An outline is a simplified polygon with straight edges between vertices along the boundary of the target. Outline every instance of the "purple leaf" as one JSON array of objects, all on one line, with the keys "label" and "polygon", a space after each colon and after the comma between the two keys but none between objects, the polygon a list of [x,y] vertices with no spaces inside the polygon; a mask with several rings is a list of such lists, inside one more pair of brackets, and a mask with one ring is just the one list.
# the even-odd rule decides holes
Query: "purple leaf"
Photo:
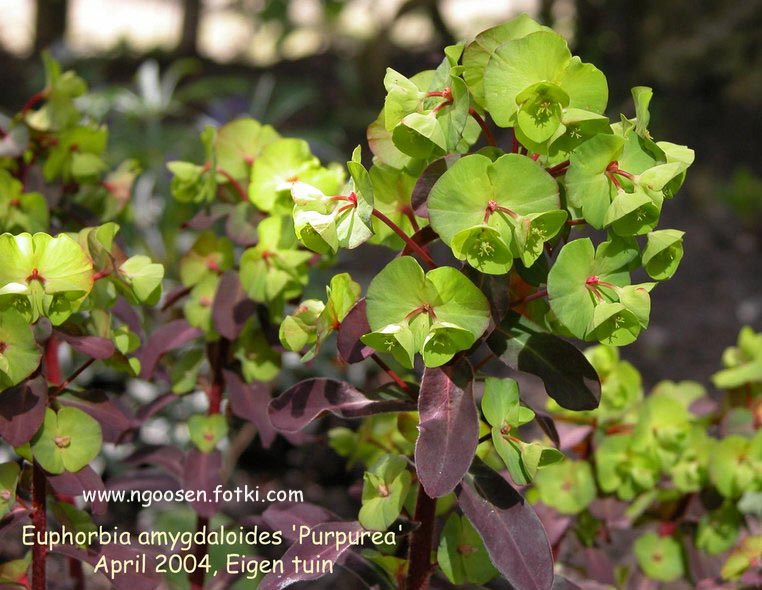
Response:
[{"label": "purple leaf", "polygon": [[427,200],[432,187],[447,170],[451,166],[459,159],[459,155],[452,154],[434,161],[425,169],[418,179],[412,193],[411,200],[411,204],[415,212],[418,216],[428,218]]},{"label": "purple leaf", "polygon": [[599,404],[601,389],[599,378],[595,370],[580,350],[570,343],[554,335],[544,332],[524,316],[511,312],[493,332],[487,340],[489,347],[506,364],[521,371],[536,375],[542,379],[548,395],[566,409],[577,411],[595,409]]},{"label": "purple leaf", "polygon": [[14,447],[20,446],[32,439],[42,423],[48,400],[48,387],[43,377],[37,377],[19,384],[2,392],[2,400],[0,404],[0,436],[10,445]]},{"label": "purple leaf", "polygon": [[366,315],[366,303],[363,297],[352,307],[341,323],[338,330],[337,341],[337,348],[342,359],[347,363],[351,364],[359,362],[372,355],[374,351],[359,340],[362,336],[371,332]]},{"label": "purple leaf", "polygon": [[356,418],[378,413],[406,411],[416,409],[412,401],[382,396],[384,391],[367,394],[362,392],[345,382],[324,378],[317,378],[303,381],[286,390],[270,402],[269,413],[271,422],[277,430],[287,432],[297,432],[323,414],[328,412],[343,418]]},{"label": "purple leaf", "polygon": [[54,335],[71,346],[74,350],[86,356],[100,360],[109,358],[116,352],[116,348],[114,344],[110,339],[89,335],[79,335],[71,334],[58,330],[54,330]]},{"label": "purple leaf", "polygon": [[62,555],[96,566],[101,558],[105,556],[108,564],[124,564],[126,560],[137,560],[144,555],[146,560],[146,573],[139,573],[128,570],[113,576],[109,567],[109,573],[104,573],[111,582],[114,590],[152,590],[160,584],[161,578],[155,570],[156,551],[150,547],[133,544],[110,544],[84,549],[68,545],[58,545],[54,547],[53,551]]},{"label": "purple leaf", "polygon": [[153,416],[162,410],[167,406],[181,398],[172,392],[168,392],[156,398],[146,405],[141,406],[138,410],[136,416],[137,420],[141,423]]},{"label": "purple leaf", "polygon": [[603,550],[593,547],[585,547],[583,550],[583,557],[586,564],[586,572],[588,577],[598,582],[612,585],[616,584],[614,569],[614,565],[609,557]]},{"label": "purple leaf", "polygon": [[183,478],[184,470],[183,463],[185,458],[183,453],[179,448],[167,445],[168,446],[149,446],[138,450],[124,460],[124,464],[136,466],[145,465],[162,467],[169,474],[179,481]]},{"label": "purple leaf", "polygon": [[213,224],[227,215],[233,210],[233,206],[223,203],[217,203],[208,208],[205,208],[196,213],[191,219],[183,224],[183,227],[198,230],[204,230],[210,228]]},{"label": "purple leaf", "polygon": [[279,503],[270,505],[262,514],[262,520],[267,526],[276,531],[281,531],[285,539],[294,542],[298,537],[298,526],[313,527],[331,521],[336,521],[339,517],[323,507],[308,503]]},{"label": "purple leaf", "polygon": [[140,350],[138,356],[141,363],[141,372],[140,377],[147,380],[151,377],[161,356],[167,352],[178,348],[197,338],[201,337],[203,333],[200,329],[190,326],[186,320],[178,319],[165,324],[154,332]]},{"label": "purple leaf", "polygon": [[592,425],[581,425],[558,421],[557,427],[560,441],[558,447],[560,450],[567,451],[573,448],[585,440],[593,430]]},{"label": "purple leaf", "polygon": [[522,590],[549,590],[553,584],[553,560],[548,540],[540,520],[526,501],[507,481],[477,458],[471,468],[471,475],[461,488],[458,498],[459,505],[481,536],[493,563],[511,585]]},{"label": "purple leaf", "polygon": [[270,421],[268,413],[268,405],[272,399],[269,390],[264,384],[257,382],[249,384],[243,381],[237,373],[228,370],[224,370],[225,381],[227,385],[228,395],[232,412],[237,416],[254,424],[258,431],[261,442],[264,448],[269,448],[276,436],[276,432]]},{"label": "purple leaf", "polygon": [[[57,494],[74,497],[82,496],[84,491],[105,491],[105,486],[101,478],[89,465],[75,473],[65,472],[59,475],[48,475],[48,482]],[[92,503],[92,510],[94,514],[105,514],[107,507],[107,502],[96,498]]]},{"label": "purple leaf", "polygon": [[143,491],[164,490],[176,490],[180,489],[180,483],[170,475],[156,470],[146,469],[148,470],[136,470],[110,478],[106,484],[107,490],[125,490],[128,496],[133,490],[137,492]]},{"label": "purple leaf", "polygon": [[187,453],[184,465],[185,477],[183,484],[185,490],[206,491],[207,502],[197,501],[189,503],[201,517],[212,518],[218,511],[219,503],[214,501],[214,490],[222,483],[221,476],[222,454],[217,450],[210,453],[204,453],[194,448]]},{"label": "purple leaf", "polygon": [[541,411],[535,410],[535,419],[540,428],[544,432],[558,449],[560,446],[560,439],[558,431],[552,417]]},{"label": "purple leaf", "polygon": [[139,315],[133,306],[123,297],[119,296],[112,308],[112,313],[125,324],[126,324],[131,331],[136,334],[142,339],[144,334],[142,321]]},{"label": "purple leaf", "polygon": [[[425,246],[437,239],[439,236],[428,224],[416,232],[411,236],[411,240],[420,246]],[[400,255],[412,255],[413,250],[410,245],[406,244]]]},{"label": "purple leaf", "polygon": [[[259,590],[280,590],[298,582],[312,580],[322,577],[325,573],[321,571],[309,574],[303,571],[297,572],[294,568],[294,558],[298,557],[302,560],[320,563],[326,560],[336,564],[352,546],[350,543],[343,543],[337,546],[336,541],[317,545],[313,544],[310,538],[301,543],[297,541],[286,551],[282,558],[284,566],[284,573],[271,573],[265,576],[258,586]],[[352,535],[358,534],[363,530],[359,522],[330,522],[318,525],[312,529],[311,535],[320,535],[326,532],[333,533],[337,532]],[[312,568],[316,571],[321,568]]]},{"label": "purple leaf", "polygon": [[24,521],[31,514],[31,510],[24,508],[20,506],[16,506],[0,520],[0,538],[10,538],[10,531],[14,529]]},{"label": "purple leaf", "polygon": [[233,271],[228,271],[222,274],[215,296],[212,308],[212,316],[215,328],[224,337],[230,340],[235,340],[239,335],[246,321],[255,313],[256,307],[255,302],[248,298],[243,290],[237,273]]},{"label": "purple leaf", "polygon": [[560,576],[555,576],[552,588],[552,590],[581,590],[579,586],[564,578]]},{"label": "purple leaf", "polygon": [[83,391],[85,392],[69,393],[57,396],[62,405],[74,407],[83,411],[98,421],[102,429],[104,441],[117,444],[125,440],[125,434],[132,430],[136,425],[135,421],[116,400],[111,400],[104,392],[96,390]]},{"label": "purple leaf", "polygon": [[473,397],[473,378],[470,367],[465,370],[466,364],[459,367],[426,368],[423,375],[418,401],[420,420],[418,428],[420,432],[415,449],[415,461],[419,479],[429,497],[440,497],[452,492],[461,481],[468,470],[478,445],[479,431],[479,420]]}]

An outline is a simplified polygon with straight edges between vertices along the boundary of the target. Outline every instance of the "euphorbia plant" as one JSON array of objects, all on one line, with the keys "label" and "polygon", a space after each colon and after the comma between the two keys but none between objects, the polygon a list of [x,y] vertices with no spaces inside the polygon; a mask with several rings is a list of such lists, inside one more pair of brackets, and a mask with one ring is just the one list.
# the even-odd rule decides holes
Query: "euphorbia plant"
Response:
[{"label": "euphorbia plant", "polygon": [[[326,301],[303,300],[281,326],[281,343],[312,358],[330,331],[337,331],[338,356],[347,364],[373,359],[390,378],[378,391],[364,392],[347,382],[321,378],[304,381],[281,394],[269,405],[272,424],[284,433],[298,431],[327,411],[345,418],[365,417],[358,431],[340,428],[330,432],[333,448],[365,467],[359,525],[367,530],[393,530],[397,541],[365,549],[361,557],[385,573],[387,585],[422,590],[433,576],[456,584],[483,585],[499,574],[516,589],[549,589],[554,583],[552,551],[540,520],[517,488],[544,476],[548,469],[566,470],[555,424],[534,397],[524,395],[506,373],[507,368],[538,375],[555,404],[570,411],[592,411],[599,405],[601,384],[594,365],[563,336],[619,346],[633,342],[648,325],[652,289],[675,272],[682,255],[682,232],[657,228],[663,204],[675,195],[694,156],[690,149],[653,139],[648,129],[650,88],[634,88],[635,118],[622,115],[612,123],[605,114],[608,92],[604,74],[572,55],[561,36],[523,16],[480,34],[471,44],[447,47],[442,65],[409,78],[388,69],[384,109],[367,131],[374,164],[366,171],[358,148],[349,163],[350,189],[337,194],[302,178],[291,189],[296,234],[305,246],[321,254],[356,248],[365,241],[390,246],[400,254],[373,277],[363,297],[347,274],[334,277]],[[266,575],[260,588],[279,588],[314,575]],[[511,130],[507,146],[498,144],[492,125]],[[631,283],[636,270],[641,269],[655,282]]]},{"label": "euphorbia plant", "polygon": [[[0,255],[3,261],[0,271],[0,436],[23,462],[2,463],[2,514],[11,513],[4,527],[30,518],[38,534],[45,536],[49,506],[59,522],[81,531],[90,526],[90,517],[70,503],[77,487],[102,488],[104,484],[89,464],[100,453],[103,442],[119,444],[132,435],[136,425],[119,403],[102,392],[79,388],[75,382],[96,361],[129,377],[139,374],[140,321],[134,308],[159,301],[164,268],[143,255],[128,256],[118,241],[119,223],[129,222],[129,208],[121,196],[129,191],[134,176],[123,167],[111,173],[105,159],[107,129],[82,115],[75,100],[87,91],[84,81],[72,72],[61,72],[58,63],[45,56],[46,86],[26,103],[3,132],[4,148],[0,162],[3,214],[0,224]],[[34,542],[29,587],[39,590],[46,588],[46,544]],[[67,377],[63,373],[58,354],[61,344],[69,347],[77,363]],[[61,551],[71,557],[70,571],[77,587],[85,583],[78,555]],[[15,572],[9,583],[26,582],[25,567],[8,569]]]}]

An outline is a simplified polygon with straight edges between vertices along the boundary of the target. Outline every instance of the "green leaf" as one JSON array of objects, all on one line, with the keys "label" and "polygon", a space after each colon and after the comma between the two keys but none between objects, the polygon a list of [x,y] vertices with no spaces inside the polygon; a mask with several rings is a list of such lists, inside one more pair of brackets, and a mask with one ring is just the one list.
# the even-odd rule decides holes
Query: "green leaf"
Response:
[{"label": "green leaf", "polygon": [[21,314],[13,309],[5,309],[0,314],[0,392],[21,382],[32,374],[39,366],[42,354],[39,346],[36,342],[32,328]]},{"label": "green leaf", "polygon": [[97,421],[84,412],[73,407],[66,406],[56,412],[49,408],[46,409],[43,424],[31,442],[31,449],[35,460],[49,473],[58,474],[65,472],[76,472],[88,465],[97,455],[100,450],[102,442],[101,428]]},{"label": "green leaf", "polygon": [[287,350],[297,352],[301,351],[306,345],[316,343],[317,333],[317,324],[318,318],[325,308],[325,304],[320,300],[309,299],[300,303],[293,313],[287,316],[282,322],[279,329],[279,337],[280,341]]},{"label": "green leaf", "polygon": [[630,193],[618,190],[607,210],[604,219],[604,226],[610,226],[614,233],[623,237],[645,234],[654,228],[658,222],[661,211],[661,196],[655,200],[640,190]]},{"label": "green leaf", "polygon": [[398,517],[402,509],[411,484],[412,477],[407,468],[408,464],[406,456],[386,454],[377,460],[364,475],[364,479],[362,495],[362,504],[359,514],[359,521],[365,529],[374,530],[386,530]]},{"label": "green leaf", "polygon": [[534,483],[539,493],[540,500],[563,514],[578,514],[587,508],[596,497],[597,489],[590,464],[584,461],[574,461],[568,459],[540,470],[535,478]]},{"label": "green leaf", "polygon": [[674,274],[683,256],[683,240],[684,232],[677,230],[666,229],[648,233],[646,246],[642,253],[642,263],[649,276],[657,280],[663,280],[671,278]]},{"label": "green leaf", "polygon": [[639,536],[634,545],[634,552],[640,567],[648,577],[658,581],[671,582],[681,578],[685,572],[682,550],[679,542],[671,536],[660,536],[654,532],[649,532]]},{"label": "green leaf", "polygon": [[437,562],[442,571],[450,582],[456,585],[462,585],[471,584],[480,586],[485,584],[498,575],[497,569],[493,566],[480,535],[466,517],[453,513],[448,518],[441,533],[440,542],[437,552]]},{"label": "green leaf", "polygon": [[425,96],[415,83],[391,68],[387,68],[384,83],[387,93],[384,104],[384,122],[386,130],[391,131],[403,120],[405,116],[416,111]]},{"label": "green leaf", "polygon": [[118,269],[120,277],[125,281],[136,301],[150,305],[156,304],[161,296],[161,287],[164,274],[164,265],[152,262],[148,256],[136,255],[127,259]]},{"label": "green leaf", "polygon": [[240,360],[243,376],[246,382],[260,381],[265,382],[273,380],[278,375],[281,365],[281,353],[268,342],[265,334],[260,329],[252,327],[245,330],[235,342],[234,351],[235,357]]},{"label": "green leaf", "polygon": [[60,234],[54,238],[47,234],[41,233],[33,234],[23,233],[18,235],[0,234],[0,257],[6,262],[0,269],[0,306],[15,304],[33,323],[41,316],[48,316],[54,325],[59,325],[72,313],[76,311],[93,286],[93,265],[77,242],[68,235]]},{"label": "green leaf", "polygon": [[520,405],[518,382],[509,378],[501,379],[489,377],[485,381],[485,388],[481,403],[482,411],[487,422],[493,427],[502,428],[506,425],[512,428],[516,428],[533,420],[535,416],[534,412],[530,409]]},{"label": "green leaf", "polygon": [[640,86],[632,88],[631,92],[635,106],[636,118],[635,130],[637,134],[649,138],[648,127],[650,120],[649,104],[653,96],[653,90],[649,87]]},{"label": "green leaf", "polygon": [[577,147],[569,158],[570,164],[565,176],[565,184],[569,203],[581,211],[586,221],[597,229],[603,228],[605,217],[612,200],[616,193],[616,188],[607,175],[607,169],[611,163],[619,159],[624,150],[624,140],[617,135],[599,134]]},{"label": "green leaf", "polygon": [[5,462],[0,465],[0,519],[12,509],[16,502],[16,489],[21,470],[18,464],[14,462]]},{"label": "green leaf", "polygon": [[197,378],[205,355],[202,349],[193,349],[182,354],[177,361],[172,364],[170,373],[172,385],[172,392],[176,394],[184,394],[193,391],[197,386]]},{"label": "green leaf", "polygon": [[210,453],[216,448],[218,444],[227,434],[228,430],[228,426],[226,418],[222,414],[202,415],[197,414],[190,417],[188,421],[188,427],[191,440],[200,451],[204,453]]}]

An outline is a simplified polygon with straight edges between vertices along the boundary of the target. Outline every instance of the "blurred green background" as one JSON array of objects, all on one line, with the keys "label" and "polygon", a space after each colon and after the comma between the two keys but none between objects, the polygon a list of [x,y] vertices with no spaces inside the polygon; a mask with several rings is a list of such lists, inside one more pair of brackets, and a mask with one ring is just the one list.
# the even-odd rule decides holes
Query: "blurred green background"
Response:
[{"label": "blurred green background", "polygon": [[[345,0],[0,0],[0,114],[12,114],[44,83],[39,52],[48,47],[66,68],[76,69],[95,90],[84,105],[93,118],[109,123],[113,165],[127,158],[137,158],[144,170],[132,196],[146,247],[166,257],[163,233],[171,221],[161,214],[169,198],[166,160],[198,157],[198,133],[206,124],[220,124],[244,113],[277,126],[284,134],[307,138],[321,159],[345,161],[383,104],[383,72],[388,65],[408,75],[439,63],[444,45],[469,39],[481,30],[525,11],[564,34],[575,52],[604,71],[610,83],[609,115],[633,114],[629,89],[636,84],[655,87],[651,127],[655,137],[690,145],[697,151],[696,163],[680,196],[665,208],[664,226],[687,230],[685,259],[675,279],[655,291],[651,329],[622,355],[640,366],[648,384],[663,378],[706,380],[718,367],[721,351],[735,341],[737,329],[745,323],[762,329],[762,165],[758,156],[762,149],[762,0],[721,1],[717,0]],[[511,135],[498,133],[498,140],[507,145]]]}]

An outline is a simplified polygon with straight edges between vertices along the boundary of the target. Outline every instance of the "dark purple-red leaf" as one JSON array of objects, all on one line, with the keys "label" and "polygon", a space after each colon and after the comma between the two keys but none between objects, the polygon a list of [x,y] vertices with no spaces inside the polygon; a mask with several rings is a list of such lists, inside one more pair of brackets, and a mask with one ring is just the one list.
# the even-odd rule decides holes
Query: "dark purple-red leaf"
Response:
[{"label": "dark purple-red leaf", "polygon": [[101,478],[89,465],[75,473],[65,472],[59,475],[48,475],[48,481],[50,485],[56,493],[66,496],[75,497],[82,496],[85,491],[96,491],[96,499],[91,503],[93,514],[104,514],[107,508],[107,502],[97,497],[97,491],[105,491],[105,487]]},{"label": "dark purple-red leaf", "polygon": [[0,403],[0,436],[10,445],[14,447],[20,446],[32,439],[42,423],[48,400],[48,387],[43,377],[28,380],[2,392],[2,399]]},{"label": "dark purple-red leaf", "polygon": [[303,381],[288,389],[271,401],[269,408],[270,421],[277,430],[287,432],[299,431],[324,413],[330,413],[343,418],[356,418],[379,413],[415,410],[415,405],[408,399],[393,398],[384,395],[384,390],[372,393],[364,393],[345,382],[324,378],[317,378]]},{"label": "dark purple-red leaf", "polygon": [[124,297],[121,296],[117,298],[115,303],[112,308],[113,314],[128,326],[131,331],[136,334],[142,339],[144,334],[143,327],[143,323],[139,315],[135,309]]},{"label": "dark purple-red leaf", "polygon": [[275,531],[281,531],[285,539],[293,542],[298,539],[299,527],[304,526],[311,528],[329,521],[338,521],[338,516],[323,507],[308,503],[278,503],[269,505],[262,515],[262,519],[265,524]]},{"label": "dark purple-red leaf", "polygon": [[141,363],[141,378],[150,379],[161,356],[167,352],[178,348],[197,338],[201,337],[203,333],[200,329],[193,327],[184,319],[178,319],[165,324],[154,332],[140,350],[138,356]]},{"label": "dark purple-red leaf", "polygon": [[500,325],[491,334],[487,342],[492,351],[506,364],[521,371],[536,375],[542,379],[548,395],[564,408],[576,411],[597,409],[600,399],[601,387],[599,378],[595,370],[582,352],[570,343],[554,335],[544,332],[524,316],[511,312]]},{"label": "dark purple-red leaf", "polygon": [[[437,239],[438,239],[438,235],[431,226],[427,225],[416,232],[410,237],[412,241],[420,246],[425,246]],[[413,254],[413,248],[408,244],[406,244],[401,253],[401,255],[409,255]]]},{"label": "dark purple-red leaf", "polygon": [[109,358],[116,352],[116,348],[114,344],[110,339],[89,335],[79,335],[71,334],[58,330],[54,330],[54,335],[59,339],[65,342],[76,351],[86,356],[100,360]]},{"label": "dark purple-red leaf", "polygon": [[167,473],[171,475],[179,481],[183,478],[184,469],[183,465],[185,457],[182,451],[176,447],[167,445],[165,446],[151,446],[142,448],[136,451],[124,460],[124,464],[138,466],[142,465],[162,467]]},{"label": "dark purple-red leaf", "polygon": [[205,208],[196,213],[191,219],[183,224],[183,227],[198,230],[202,230],[210,228],[213,224],[227,215],[234,209],[231,205],[222,203],[216,203],[210,207]]},{"label": "dark purple-red leaf", "polygon": [[210,518],[217,513],[219,503],[214,501],[214,490],[222,483],[221,474],[222,457],[220,451],[214,451],[210,453],[204,453],[194,448],[187,453],[184,465],[185,470],[184,489],[189,490],[206,491],[206,501],[196,501],[190,503],[196,512],[203,517]]},{"label": "dark purple-red leaf", "polygon": [[162,410],[169,405],[181,398],[172,392],[168,392],[159,396],[147,404],[142,406],[137,410],[136,417],[138,421],[142,423]]},{"label": "dark purple-red leaf", "polygon": [[471,468],[470,475],[461,487],[458,499],[460,507],[482,537],[492,562],[511,585],[522,590],[550,590],[554,582],[552,553],[545,531],[538,517],[526,501],[507,481],[477,458]]},{"label": "dark purple-red leaf", "polygon": [[85,412],[98,421],[102,429],[104,441],[115,444],[125,441],[125,435],[136,426],[135,421],[119,403],[118,400],[111,400],[104,392],[96,390],[90,390],[81,392],[59,395],[56,399],[63,405],[77,408]]},{"label": "dark purple-red leaf", "polygon": [[351,364],[359,362],[365,359],[373,354],[373,349],[361,342],[360,338],[371,331],[367,318],[366,311],[366,303],[363,297],[352,307],[340,325],[337,337],[337,348],[342,359],[347,363]]},{"label": "dark purple-red leaf", "polygon": [[427,167],[419,177],[413,190],[411,198],[411,205],[418,216],[428,218],[427,200],[433,186],[446,171],[459,159],[460,155],[452,154],[434,161]]},{"label": "dark purple-red leaf", "polygon": [[249,384],[242,380],[238,374],[225,369],[224,374],[232,412],[237,416],[254,424],[257,428],[262,446],[267,449],[275,439],[276,432],[269,418],[268,407],[272,398],[268,387],[259,382]]},{"label": "dark purple-red leaf", "polygon": [[238,273],[233,271],[228,271],[222,274],[215,296],[212,307],[212,316],[215,328],[224,337],[230,340],[235,340],[239,335],[246,321],[255,313],[256,303],[247,297],[241,286]]},{"label": "dark purple-red leaf", "polygon": [[[293,543],[283,556],[284,572],[267,574],[258,585],[259,590],[280,590],[298,582],[313,580],[328,574],[318,567],[312,568],[315,573],[306,573],[303,566],[300,571],[296,571],[293,560],[297,557],[304,561],[319,564],[325,561],[333,563],[340,562],[352,545],[348,543],[339,544],[332,542],[317,544],[313,544],[310,539],[304,539],[302,543]],[[319,538],[320,535],[340,533],[351,535],[359,534],[363,530],[359,522],[330,522],[314,526],[311,534]]]},{"label": "dark purple-red leaf", "polygon": [[103,572],[110,581],[114,590],[152,590],[160,584],[162,578],[156,571],[156,550],[150,546],[138,545],[134,541],[130,544],[113,544],[94,546],[87,549],[83,549],[69,545],[58,545],[54,547],[53,552],[90,564],[94,568],[104,556],[107,564],[119,564],[126,565],[128,560],[132,560],[132,563],[138,563],[139,558],[145,555],[146,563],[146,573],[137,572],[128,567],[121,573],[113,574],[111,568]]},{"label": "dark purple-red leaf", "polygon": [[478,445],[479,433],[479,420],[473,397],[473,377],[469,366],[463,364],[458,367],[428,368],[424,370],[418,401],[420,420],[418,428],[420,432],[415,449],[415,461],[419,479],[429,497],[440,497],[452,492],[461,481],[468,470]]}]

